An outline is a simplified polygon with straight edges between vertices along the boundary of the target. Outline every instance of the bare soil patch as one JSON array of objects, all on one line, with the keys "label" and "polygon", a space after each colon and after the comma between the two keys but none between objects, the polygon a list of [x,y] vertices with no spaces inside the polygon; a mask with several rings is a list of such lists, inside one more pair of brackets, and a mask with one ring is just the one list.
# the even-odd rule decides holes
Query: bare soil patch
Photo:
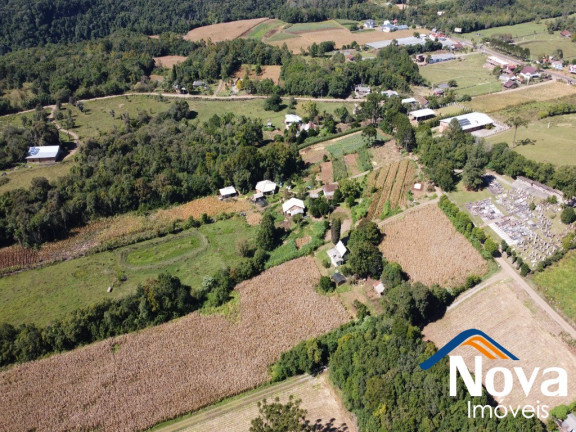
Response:
[{"label": "bare soil patch", "polygon": [[325,162],[321,164],[321,181],[325,184],[332,183],[333,181],[333,173],[332,162]]},{"label": "bare soil patch", "polygon": [[379,167],[393,163],[398,162],[402,160],[402,156],[400,150],[396,146],[394,140],[391,140],[380,146],[375,146],[369,149],[369,151],[372,157],[373,164],[375,167]]},{"label": "bare soil patch", "polygon": [[436,205],[429,205],[395,218],[384,225],[385,236],[380,248],[387,260],[398,262],[409,275],[412,280],[421,282],[427,285],[438,284],[442,286],[458,286],[463,284],[467,276],[474,274],[479,275],[485,274],[488,269],[487,263],[473,247],[464,236],[457,232],[449,220]]},{"label": "bare soil patch", "polygon": [[183,62],[188,58],[184,56],[179,56],[173,55],[175,56],[169,56],[155,57],[154,59],[156,67],[162,67],[170,69],[172,69],[174,65],[177,65]]},{"label": "bare soil patch", "polygon": [[[249,79],[254,80],[259,79],[257,80],[271,79],[276,84],[278,84],[280,77],[281,70],[282,66],[278,65],[270,65],[266,66],[261,66],[263,72],[259,75],[256,74],[253,68],[250,68],[249,73]],[[247,67],[243,66],[234,75],[235,78],[239,78],[241,79],[245,76]]]},{"label": "bare soil patch", "polygon": [[252,226],[254,226],[259,225],[262,219],[262,214],[258,212],[254,211],[254,212],[247,213],[246,218],[247,223]]},{"label": "bare soil patch", "polygon": [[322,334],[348,321],[350,316],[336,299],[317,294],[313,288],[321,277],[313,258],[301,258],[271,269],[259,276],[238,286],[238,322],[234,324],[223,316],[194,313],[180,319],[140,332],[109,339],[68,353],[17,366],[0,374],[0,430],[20,431],[37,430],[63,431],[68,430],[143,430],[159,422],[196,409],[261,384],[268,379],[267,368],[281,353],[304,339]]},{"label": "bare soil patch", "polygon": [[184,39],[192,41],[207,40],[209,39],[213,42],[218,42],[226,40],[232,40],[240,37],[262,22],[267,21],[269,18],[255,18],[257,19],[242,20],[199,27],[188,32],[184,37]]},{"label": "bare soil patch", "polygon": [[301,249],[304,246],[310,243],[311,239],[310,235],[296,239],[295,241],[297,249]]},{"label": "bare soil patch", "polygon": [[[504,399],[495,398],[503,404],[512,406],[530,404],[537,405],[537,400],[552,407],[564,403],[569,404],[576,393],[576,358],[573,350],[563,340],[560,327],[545,314],[529,297],[524,291],[512,282],[499,282],[480,291],[448,311],[442,319],[427,326],[424,330],[425,337],[435,343],[437,347],[442,346],[460,332],[470,328],[476,328],[488,334],[512,353],[520,359],[511,365],[509,360],[490,360],[483,358],[483,368],[522,366],[528,375],[534,368],[561,367],[568,372],[568,395],[565,399],[545,396],[540,393],[540,374],[535,383],[533,391],[527,398],[519,385],[515,385],[511,394]],[[474,357],[479,353],[471,347],[458,347],[452,354],[463,356],[470,370],[474,369]],[[502,374],[496,374],[496,389],[503,389]]]},{"label": "bare soil patch", "polygon": [[356,153],[352,153],[354,154],[349,154],[344,156],[343,158],[347,168],[349,176],[353,176],[359,174],[358,165],[357,167],[358,154]]},{"label": "bare soil patch", "polygon": [[322,144],[315,145],[305,148],[300,151],[300,155],[305,163],[313,164],[318,163],[323,161],[323,155],[329,156],[329,152],[325,150],[325,146],[323,142]]}]

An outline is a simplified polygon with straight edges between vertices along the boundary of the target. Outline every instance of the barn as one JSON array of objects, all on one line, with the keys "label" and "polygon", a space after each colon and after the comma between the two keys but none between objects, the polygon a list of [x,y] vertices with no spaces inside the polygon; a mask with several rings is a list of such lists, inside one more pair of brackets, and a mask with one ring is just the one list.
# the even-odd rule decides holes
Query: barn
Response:
[{"label": "barn", "polygon": [[60,155],[60,146],[52,146],[30,147],[29,150],[28,155],[26,158],[27,162],[38,163],[55,163]]}]

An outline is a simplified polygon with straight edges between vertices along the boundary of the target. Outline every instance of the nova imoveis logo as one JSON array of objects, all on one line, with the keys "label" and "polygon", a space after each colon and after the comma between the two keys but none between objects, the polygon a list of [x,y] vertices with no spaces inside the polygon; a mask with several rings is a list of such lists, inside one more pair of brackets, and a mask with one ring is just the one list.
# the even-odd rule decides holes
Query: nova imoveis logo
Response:
[{"label": "nova imoveis logo", "polygon": [[[450,356],[450,396],[457,396],[457,376],[460,375],[470,396],[482,396],[482,382],[484,381],[487,390],[493,397],[504,397],[509,395],[516,385],[520,385],[526,397],[530,396],[533,391],[547,397],[566,397],[568,384],[567,374],[564,369],[556,367],[545,368],[541,371],[541,367],[536,367],[528,375],[523,367],[495,367],[488,369],[483,380],[483,372],[482,363],[484,358],[491,360],[501,359],[510,361],[512,366],[520,359],[482,331],[475,329],[469,329],[460,333],[440,349],[431,357],[419,365],[424,370],[428,370],[446,356]],[[486,416],[502,418],[509,414],[515,417],[519,415],[529,418],[536,416],[543,419],[548,418],[548,405],[540,405],[539,399],[535,405],[513,406],[499,405],[495,407],[479,405],[473,405],[468,400],[468,417]],[[449,354],[459,346],[470,346],[478,352],[474,359],[474,378],[465,364],[463,357]],[[538,380],[540,388],[533,388]]]}]

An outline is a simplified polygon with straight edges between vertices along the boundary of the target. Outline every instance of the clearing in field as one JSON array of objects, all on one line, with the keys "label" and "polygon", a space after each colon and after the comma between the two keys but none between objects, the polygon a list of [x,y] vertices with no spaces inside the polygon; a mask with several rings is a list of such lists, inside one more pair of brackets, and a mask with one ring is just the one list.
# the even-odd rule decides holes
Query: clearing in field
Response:
[{"label": "clearing in field", "polygon": [[65,160],[67,161],[60,162],[50,165],[44,165],[40,164],[19,166],[2,172],[6,172],[6,176],[1,177],[2,179],[7,178],[8,182],[0,186],[0,194],[12,190],[20,188],[26,188],[30,187],[32,179],[36,177],[46,177],[49,181],[53,181],[58,178],[66,175],[74,165],[73,160]]},{"label": "clearing in field", "polygon": [[245,75],[248,70],[250,80],[259,80],[270,79],[276,84],[278,84],[280,77],[281,70],[282,66],[278,65],[269,65],[261,66],[262,72],[261,74],[257,75],[254,69],[256,68],[250,65],[243,65],[234,75],[234,77],[242,79]]},{"label": "clearing in field", "polygon": [[171,56],[155,57],[154,59],[155,63],[155,67],[172,69],[174,65],[177,65],[183,62],[187,59],[187,57],[174,55],[175,56]]},{"label": "clearing in field", "polygon": [[[574,133],[576,125],[576,114],[571,114],[567,115],[557,116],[531,122],[527,127],[519,127],[516,136],[516,146],[514,150],[528,158],[540,162],[549,162],[555,165],[576,165],[576,137]],[[490,143],[495,143],[506,142],[511,146],[513,141],[514,131],[512,128],[502,133],[491,136],[486,140]]]},{"label": "clearing in field", "polygon": [[438,284],[442,286],[459,286],[463,285],[467,276],[474,275],[484,275],[488,270],[487,263],[468,241],[464,236],[458,233],[450,221],[434,203],[407,212],[383,223],[384,239],[380,245],[381,250],[388,261],[398,262],[409,276],[411,280],[429,285]]},{"label": "clearing in field", "polygon": [[266,399],[269,403],[279,396],[281,403],[286,403],[291,395],[302,400],[301,407],[307,411],[306,418],[313,424],[318,422],[324,425],[330,424],[334,427],[341,427],[350,432],[357,432],[356,425],[349,412],[344,408],[340,399],[329,380],[327,371],[315,376],[303,375],[288,379],[280,383],[258,389],[208,408],[179,420],[155,427],[150,432],[211,432],[219,430],[230,432],[245,432],[249,430],[251,424],[251,420],[259,416],[257,402]]},{"label": "clearing in field", "polygon": [[536,84],[505,92],[479,96],[468,102],[462,103],[475,111],[490,113],[499,111],[530,102],[540,102],[554,100],[572,94],[576,94],[576,87],[557,81],[550,81],[540,84]]},{"label": "clearing in field", "polygon": [[576,298],[575,294],[576,280],[576,251],[570,251],[562,260],[541,272],[535,274],[533,278],[540,290],[548,300],[552,304],[559,308],[572,322],[576,322]]},{"label": "clearing in field", "polygon": [[380,169],[373,172],[369,178],[369,184],[377,189],[372,198],[371,204],[368,211],[367,219],[379,219],[385,207],[390,210],[400,208],[405,208],[408,204],[408,192],[412,187],[414,183],[415,173],[416,167],[415,163],[407,159],[385,166]]},{"label": "clearing in field", "polygon": [[[237,240],[241,238],[250,239],[256,235],[257,227],[249,226],[242,218],[236,217],[179,233],[156,238],[120,248],[50,265],[42,268],[25,271],[0,278],[0,315],[3,321],[16,325],[23,323],[33,323],[45,326],[55,319],[63,318],[77,308],[86,307],[106,299],[117,299],[134,292],[139,284],[165,271],[180,278],[184,284],[190,285],[193,290],[200,289],[204,275],[211,275],[225,266],[232,266],[241,260],[235,249]],[[132,221],[123,217],[121,220],[127,225],[135,222],[138,230],[138,220]],[[113,292],[107,293],[108,286],[113,286]],[[120,282],[122,276],[126,277],[126,281]]]},{"label": "clearing in field", "polygon": [[196,28],[188,32],[183,38],[190,41],[208,40],[210,39],[213,43],[228,40],[232,40],[248,34],[254,28],[260,24],[268,20],[268,18],[257,18],[255,19],[242,20],[205,26]]},{"label": "clearing in field", "polygon": [[348,321],[350,317],[336,299],[317,294],[313,288],[321,276],[313,258],[302,258],[271,269],[259,276],[237,286],[239,322],[233,323],[219,315],[207,316],[193,313],[174,321],[139,332],[110,339],[64,354],[16,366],[0,374],[0,430],[143,430],[163,421],[200,408],[221,399],[260,385],[268,380],[267,368],[283,352],[306,338],[318,336]]},{"label": "clearing in field", "polygon": [[[512,282],[498,282],[476,293],[449,310],[442,319],[425,327],[423,332],[426,338],[434,342],[437,347],[442,346],[463,330],[474,328],[483,331],[520,359],[511,365],[509,360],[490,360],[483,358],[484,372],[487,368],[498,367],[523,367],[527,374],[535,368],[560,367],[565,369],[568,374],[568,397],[564,398],[546,396],[540,393],[541,374],[537,378],[532,392],[527,398],[520,385],[516,384],[511,394],[504,398],[494,398],[504,404],[513,406],[531,404],[535,406],[546,404],[551,408],[560,404],[572,402],[576,389],[576,360],[573,349],[569,347],[563,339],[559,325],[537,306],[524,291]],[[459,347],[452,353],[463,356],[469,368],[473,370],[474,358],[479,352],[471,347]],[[496,374],[495,387],[499,389],[503,388],[502,374]]]},{"label": "clearing in field", "polygon": [[482,54],[473,54],[453,60],[425,66],[420,68],[421,75],[429,81],[433,86],[453,80],[457,82],[458,86],[455,90],[457,94],[466,94],[472,96],[488,93],[496,92],[501,90],[501,84],[497,77],[493,75],[491,69],[485,68],[486,56]]}]

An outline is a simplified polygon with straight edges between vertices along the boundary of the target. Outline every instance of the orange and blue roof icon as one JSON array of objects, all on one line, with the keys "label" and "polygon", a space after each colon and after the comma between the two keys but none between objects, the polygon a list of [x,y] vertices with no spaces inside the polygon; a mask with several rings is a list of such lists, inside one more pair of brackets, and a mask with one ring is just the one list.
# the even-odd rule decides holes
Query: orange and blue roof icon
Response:
[{"label": "orange and blue roof icon", "polygon": [[455,349],[460,346],[470,346],[474,348],[489,359],[500,359],[519,360],[518,358],[489,336],[483,332],[477,329],[469,329],[460,333],[441,348],[432,356],[427,360],[421,363],[420,366],[423,370],[427,370],[433,366]]}]

